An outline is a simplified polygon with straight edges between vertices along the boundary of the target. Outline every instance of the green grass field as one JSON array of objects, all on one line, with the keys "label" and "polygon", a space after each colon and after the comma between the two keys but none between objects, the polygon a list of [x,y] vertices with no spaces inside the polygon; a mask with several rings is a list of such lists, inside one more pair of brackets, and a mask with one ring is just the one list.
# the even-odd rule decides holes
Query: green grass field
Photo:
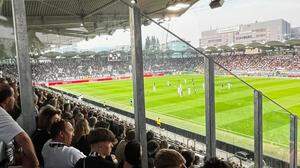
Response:
[{"label": "green grass field", "polygon": [[[204,81],[203,75],[179,75],[177,76],[170,76],[150,78],[145,78],[146,113],[147,117],[154,119],[160,117],[162,122],[166,123],[198,133],[205,134],[205,104],[203,83]],[[215,85],[217,139],[254,150],[253,149],[253,90],[233,77],[225,76],[216,76]],[[76,94],[82,94],[87,98],[121,108],[128,111],[132,111],[132,107],[130,103],[132,96],[132,80],[114,80],[116,81],[96,82],[77,84],[69,84],[57,86],[56,88]],[[265,98],[263,100],[263,133],[265,144],[265,149],[269,154],[273,154],[274,147],[280,147],[275,152],[282,153],[281,149],[288,153],[287,149],[289,141],[289,123],[290,119],[288,113]],[[292,112],[296,114],[300,114],[300,79],[276,78],[265,78],[245,77],[243,79]],[[181,85],[183,90],[183,96],[180,97],[177,91],[179,85]],[[191,91],[191,95],[188,94],[188,87]],[[153,88],[154,84],[156,88],[156,92]]]}]

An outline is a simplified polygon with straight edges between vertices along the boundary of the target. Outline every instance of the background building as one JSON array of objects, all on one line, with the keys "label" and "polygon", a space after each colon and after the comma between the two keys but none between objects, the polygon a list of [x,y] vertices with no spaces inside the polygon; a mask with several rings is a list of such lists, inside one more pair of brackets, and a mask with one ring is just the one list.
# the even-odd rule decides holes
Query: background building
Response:
[{"label": "background building", "polygon": [[292,28],[291,31],[291,38],[296,39],[300,39],[300,27],[294,27],[296,28]]},{"label": "background building", "polygon": [[201,33],[200,46],[204,48],[210,46],[232,45],[235,44],[248,44],[254,42],[259,42],[263,43],[269,41],[283,41],[287,39],[291,38],[291,28],[290,23],[282,19],[273,20],[262,22],[257,22],[249,24],[244,24],[236,26],[229,27],[216,29],[205,31]]},{"label": "background building", "polygon": [[174,41],[170,41],[166,43],[162,43],[160,46],[161,51],[164,52],[168,52],[169,50],[170,57],[173,58],[180,58],[185,57],[185,53],[188,48],[189,50],[189,46],[183,42],[178,40],[172,40]]}]

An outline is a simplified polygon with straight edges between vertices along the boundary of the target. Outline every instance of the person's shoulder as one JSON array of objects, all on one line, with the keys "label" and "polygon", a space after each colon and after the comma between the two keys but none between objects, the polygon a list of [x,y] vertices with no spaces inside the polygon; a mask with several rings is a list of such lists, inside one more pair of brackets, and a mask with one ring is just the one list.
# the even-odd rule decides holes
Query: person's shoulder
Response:
[{"label": "person's shoulder", "polygon": [[49,145],[51,141],[51,139],[47,140],[43,146],[43,150],[44,150],[49,147],[51,147]]},{"label": "person's shoulder", "polygon": [[72,146],[65,146],[64,149],[65,150],[70,153],[76,153],[74,154],[81,153],[80,150],[79,150],[76,148]]},{"label": "person's shoulder", "polygon": [[65,152],[69,154],[69,156],[73,158],[73,157],[78,159],[86,157],[82,152],[74,147],[70,146],[65,146],[63,149]]},{"label": "person's shoulder", "polygon": [[82,158],[76,163],[74,168],[82,168],[83,166],[83,162],[85,162],[87,168],[88,167],[92,165],[94,166],[97,165],[96,168],[103,168],[101,167],[110,168],[117,168],[117,167],[113,162],[106,160],[105,159],[91,156],[89,156],[85,158]]},{"label": "person's shoulder", "polygon": [[99,164],[105,166],[107,168],[116,168],[117,166],[117,165],[113,163],[114,162],[101,158],[96,159],[98,160]]}]

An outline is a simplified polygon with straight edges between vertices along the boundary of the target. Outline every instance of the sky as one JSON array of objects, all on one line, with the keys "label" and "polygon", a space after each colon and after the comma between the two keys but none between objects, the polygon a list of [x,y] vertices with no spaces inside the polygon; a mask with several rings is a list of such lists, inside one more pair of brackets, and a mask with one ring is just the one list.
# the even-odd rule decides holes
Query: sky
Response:
[{"label": "sky", "polygon": [[[241,24],[253,23],[257,21],[264,21],[276,19],[284,19],[290,23],[292,27],[300,27],[300,0],[225,0],[224,5],[220,8],[214,9],[210,9],[209,4],[210,0],[199,0],[182,15],[176,18],[166,18],[167,21],[161,24],[196,47],[198,47],[201,36],[201,32],[210,29],[234,26]],[[127,30],[117,30],[112,36],[108,35],[97,36],[97,37],[88,41],[83,40],[72,47],[79,48],[79,50],[92,50],[100,46],[103,48],[110,48],[115,46],[130,45],[130,32],[128,28]],[[148,26],[142,26],[142,37],[144,42],[147,36],[155,36],[159,39],[161,43],[177,39],[164,31],[155,24],[151,24]],[[5,32],[5,28],[1,28],[0,26],[0,31]]]},{"label": "sky", "polygon": [[[209,4],[210,0],[200,0],[195,4],[185,13],[179,17],[167,19],[168,21],[163,23],[162,25],[174,32],[182,38],[188,41],[197,48],[199,44],[199,38],[201,38],[201,32],[210,29],[226,27],[242,24],[253,23],[257,21],[264,21],[276,19],[284,19],[291,23],[291,27],[300,27],[300,0],[225,0],[224,5],[220,8],[214,9],[210,9]],[[101,36],[88,41],[83,41],[78,44],[78,47],[84,50],[92,48],[96,45],[100,44],[104,47],[123,45],[130,45],[130,34],[129,30],[118,30],[111,36]],[[148,26],[142,26],[142,37],[144,41],[147,36],[157,36],[162,43],[176,39],[171,35],[167,33],[153,23]]]}]

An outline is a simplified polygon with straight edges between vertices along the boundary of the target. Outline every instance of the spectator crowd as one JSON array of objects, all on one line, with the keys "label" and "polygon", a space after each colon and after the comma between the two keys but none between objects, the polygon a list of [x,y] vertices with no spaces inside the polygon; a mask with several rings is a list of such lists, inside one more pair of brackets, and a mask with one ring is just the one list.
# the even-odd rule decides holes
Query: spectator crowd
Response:
[{"label": "spectator crowd", "polygon": [[[53,59],[46,61],[32,63],[32,74],[34,82],[46,82],[64,80],[68,80],[103,77],[110,76],[118,76],[126,74],[130,74],[132,69],[131,64],[131,60],[123,61],[111,61],[101,58],[68,58],[64,59]],[[247,73],[247,71],[258,71],[262,70],[267,71],[287,71],[285,72],[296,71],[300,73],[300,55],[245,55],[241,55],[225,55],[213,56],[215,61],[230,71],[243,71]],[[188,72],[203,72],[204,66],[204,58],[199,56],[200,57],[186,58],[145,59],[144,64],[144,71],[154,73],[161,72],[165,73]],[[17,78],[17,72],[16,63],[4,64],[0,65],[0,71],[7,76],[14,78]]]},{"label": "spectator crowd", "polygon": [[[148,168],[195,168],[199,167],[210,168],[220,167],[224,168],[237,166],[217,158],[202,161],[196,152],[185,146],[176,144],[165,137],[161,137],[151,131],[147,131],[147,153],[142,153],[141,145],[136,139],[134,125],[122,120],[116,116],[106,113],[100,110],[66,98],[62,95],[39,88],[34,88],[33,99],[35,108],[32,114],[34,116],[33,129],[25,132],[22,127],[22,114],[18,84],[14,79],[17,79],[17,70],[14,64],[1,64],[0,69],[4,77],[0,78],[0,139],[6,147],[6,159],[0,159],[0,167],[4,164],[21,165],[25,168],[35,168],[39,167],[50,168],[108,168],[112,167],[125,168],[140,168],[142,155],[148,155]],[[117,75],[130,73],[131,69],[129,61],[104,61],[92,59],[56,59],[46,62],[32,63],[33,78],[35,82],[71,79],[79,79],[88,76],[97,77]],[[233,56],[214,56],[214,60],[230,70],[273,70],[277,68],[289,71],[300,71],[300,57],[296,55],[292,56],[270,56],[248,55],[235,55]],[[159,72],[172,73],[180,71],[203,71],[203,56],[194,58],[183,58],[155,60],[145,60],[144,68],[146,72]]]},{"label": "spectator crowd", "polygon": [[13,151],[11,155],[5,160],[0,160],[1,166],[8,162],[12,165],[21,165],[25,168],[36,168],[38,167],[51,168],[136,168],[141,167],[141,155],[148,155],[148,168],[183,168],[187,167],[192,168],[202,167],[206,168],[221,167],[227,168],[234,167],[230,163],[216,158],[208,160],[201,164],[200,156],[190,149],[186,147],[174,144],[164,137],[160,137],[151,131],[147,131],[147,153],[143,154],[141,145],[136,139],[134,125],[130,124],[125,121],[120,120],[117,116],[106,113],[99,109],[88,106],[77,101],[73,101],[60,94],[55,93],[39,88],[35,88],[33,94],[35,109],[32,114],[35,118],[34,125],[35,129],[26,133],[18,123],[18,118],[23,115],[20,106],[19,91],[17,83],[13,80],[9,78],[0,78],[0,138],[6,145],[13,144],[7,151]]}]

